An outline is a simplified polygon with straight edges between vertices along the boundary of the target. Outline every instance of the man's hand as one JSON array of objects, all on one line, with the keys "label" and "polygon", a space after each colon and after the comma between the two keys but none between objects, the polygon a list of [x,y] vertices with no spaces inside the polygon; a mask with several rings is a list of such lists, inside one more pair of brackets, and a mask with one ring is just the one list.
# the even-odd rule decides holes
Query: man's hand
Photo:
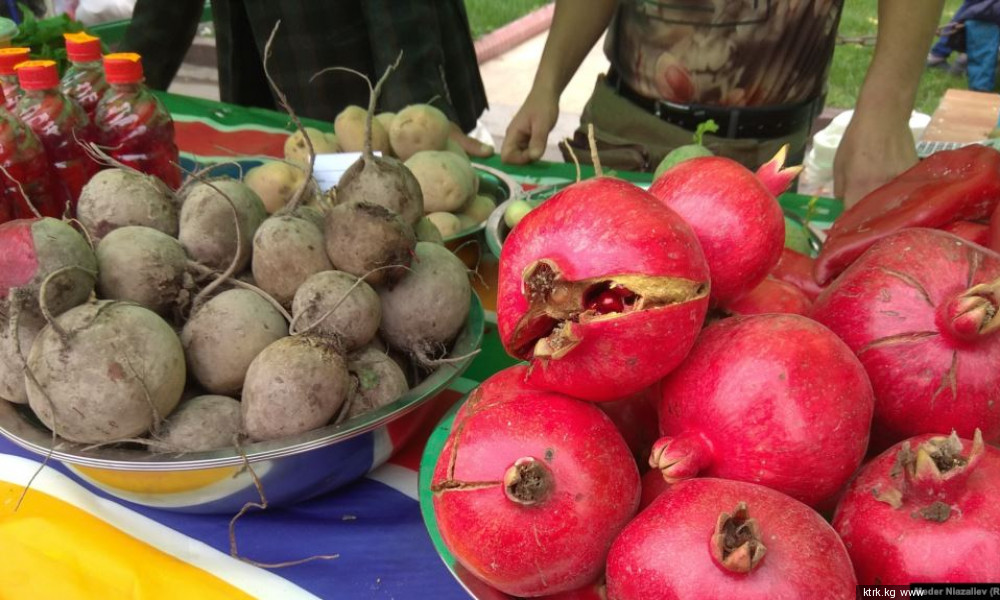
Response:
[{"label": "man's hand", "polygon": [[507,128],[501,154],[502,161],[509,164],[525,164],[539,160],[545,152],[548,136],[554,127],[558,117],[558,99],[550,95],[538,93],[533,90],[529,95]]},{"label": "man's hand", "polygon": [[471,157],[484,158],[492,156],[495,150],[493,146],[484,143],[465,134],[457,124],[451,122],[451,130],[449,137]]},{"label": "man's hand", "polygon": [[835,196],[843,199],[846,208],[850,208],[866,195],[917,163],[918,159],[912,134],[907,123],[896,123],[884,119],[880,121],[878,115],[856,113],[838,148],[834,163],[834,176]]}]

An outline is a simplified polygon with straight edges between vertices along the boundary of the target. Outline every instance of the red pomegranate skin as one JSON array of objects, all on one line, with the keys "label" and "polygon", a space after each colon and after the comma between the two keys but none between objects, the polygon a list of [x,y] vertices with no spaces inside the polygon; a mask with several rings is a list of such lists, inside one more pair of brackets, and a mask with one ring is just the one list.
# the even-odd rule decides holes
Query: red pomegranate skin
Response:
[{"label": "red pomegranate skin", "polygon": [[723,306],[723,311],[731,315],[747,315],[775,313],[806,315],[810,312],[812,303],[804,293],[793,285],[769,276],[751,291],[732,302]]},{"label": "red pomegranate skin", "polygon": [[849,348],[828,329],[810,319],[798,315],[768,314],[724,319],[706,328],[686,361],[662,382],[662,397],[659,409],[661,438],[654,446],[651,464],[659,467],[668,481],[698,476],[742,480],[771,487],[811,506],[821,507],[843,487],[865,457],[873,409],[872,390],[863,368]]},{"label": "red pomegranate skin", "polygon": [[784,248],[778,263],[769,276],[794,285],[808,297],[813,302],[824,289],[813,279],[813,270],[814,260],[810,257],[790,249]]},{"label": "red pomegranate skin", "polygon": [[814,305],[811,316],[834,331],[857,354],[871,380],[876,399],[872,436],[872,450],[880,451],[901,440],[921,434],[956,430],[960,436],[971,437],[978,427],[988,441],[997,440],[1000,431],[1000,335],[986,335],[967,340],[956,336],[952,319],[945,314],[953,300],[974,284],[995,281],[1000,275],[1000,256],[943,231],[916,228],[900,231],[878,241],[827,288]]},{"label": "red pomegranate skin", "polygon": [[[779,492],[751,483],[710,478],[682,481],[662,494],[627,526],[615,541],[608,556],[606,576],[608,600],[684,600],[698,598],[738,598],[746,600],[800,600],[814,598],[849,600],[855,598],[855,577],[844,545],[830,526],[812,509]],[[721,513],[730,513],[741,502],[746,504],[748,516],[757,522],[761,541],[766,549],[762,559],[748,572],[734,572],[717,561],[712,552],[714,532]]]},{"label": "red pomegranate skin", "polygon": [[803,169],[802,165],[785,166],[790,145],[786,144],[780,148],[774,157],[759,167],[755,173],[756,176],[770,193],[776,198],[788,190]]},{"label": "red pomegranate skin", "polygon": [[775,198],[753,172],[731,159],[715,156],[694,158],[681,163],[663,173],[649,188],[649,192],[680,215],[693,229],[703,249],[711,274],[713,302],[723,304],[733,301],[759,284],[778,262],[784,243],[784,219],[782,210]]},{"label": "red pomegranate skin", "polygon": [[[683,360],[701,329],[708,306],[709,277],[706,261],[693,231],[676,213],[633,184],[603,176],[569,186],[526,215],[505,240],[500,260],[497,311],[498,329],[505,349],[513,356],[530,362],[527,380],[533,386],[592,401],[608,401],[626,397],[652,385]],[[541,260],[554,267],[560,281],[575,286],[630,277],[644,285],[664,284],[659,293],[672,300],[656,303],[649,299],[644,309],[600,315],[584,310],[579,289],[559,306],[572,308],[569,315],[557,315],[546,328],[539,311],[551,312],[556,305],[550,298],[531,293],[527,275]],[[567,351],[559,357],[538,354],[534,341],[547,335],[556,321],[561,322],[561,339],[572,340]]]},{"label": "red pomegranate skin", "polygon": [[653,444],[659,437],[657,409],[660,396],[659,386],[657,384],[623,400],[598,403],[598,407],[609,416],[628,445],[637,461],[640,473],[645,472],[648,468],[648,457]]},{"label": "red pomegranate skin", "polygon": [[989,225],[973,221],[961,220],[947,224],[939,229],[953,234],[961,238],[981,246],[989,247],[990,239],[990,229]]},{"label": "red pomegranate skin", "polygon": [[[525,366],[514,366],[491,377],[472,393],[458,413],[432,477],[433,507],[445,544],[465,568],[503,593],[529,598],[579,589],[599,579],[610,543],[637,510],[640,488],[638,471],[629,449],[609,418],[594,405],[554,393],[530,388],[523,383]],[[516,461],[530,457],[546,474],[537,488],[548,490],[528,504],[513,500],[504,481]]]},{"label": "red pomegranate skin", "polygon": [[[895,445],[865,465],[850,485],[838,507],[832,524],[845,543],[861,585],[906,585],[915,582],[954,583],[1000,581],[1000,472],[1000,451],[990,446],[980,447],[978,458],[942,477],[932,473],[928,476],[914,478],[909,470],[900,467],[900,453],[905,443],[915,452],[922,444],[936,436],[928,434],[915,437]],[[961,439],[962,453],[967,458],[974,445],[969,439]]]},{"label": "red pomegranate skin", "polygon": [[650,469],[643,474],[641,478],[641,490],[639,508],[640,512],[650,505],[658,496],[670,488],[671,484],[667,482],[659,471],[655,469]]},{"label": "red pomegranate skin", "polygon": [[996,252],[1000,252],[1000,206],[993,212],[990,220],[987,247]]}]

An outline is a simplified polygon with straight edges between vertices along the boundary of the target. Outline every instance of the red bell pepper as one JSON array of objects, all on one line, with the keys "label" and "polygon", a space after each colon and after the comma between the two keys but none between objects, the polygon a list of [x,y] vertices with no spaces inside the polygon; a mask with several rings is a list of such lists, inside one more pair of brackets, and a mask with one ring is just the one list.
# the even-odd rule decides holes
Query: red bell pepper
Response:
[{"label": "red bell pepper", "polygon": [[990,229],[989,225],[976,221],[958,220],[940,227],[941,230],[946,231],[964,239],[984,247],[989,247]]},{"label": "red bell pepper", "polygon": [[1000,152],[990,147],[972,145],[959,149],[935,153],[868,195],[838,218],[829,231],[827,239],[816,260],[814,276],[818,284],[825,285],[845,269],[879,239],[902,229],[914,227],[938,228],[957,220],[974,220],[988,218],[1000,202]]}]

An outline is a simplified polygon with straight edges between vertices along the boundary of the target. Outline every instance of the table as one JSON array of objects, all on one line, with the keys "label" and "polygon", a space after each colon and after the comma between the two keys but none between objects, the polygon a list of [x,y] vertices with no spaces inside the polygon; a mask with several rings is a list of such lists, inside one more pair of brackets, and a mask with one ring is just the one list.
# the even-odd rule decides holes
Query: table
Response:
[{"label": "table", "polygon": [[948,89],[933,114],[930,122],[921,139],[927,142],[956,142],[969,143],[984,140],[991,131],[997,127],[1000,110],[1000,95],[959,89]]},{"label": "table", "polygon": [[[320,554],[339,553],[339,558],[268,571],[229,557],[228,516],[184,515],[146,508],[113,499],[61,465],[49,465],[34,482],[20,510],[15,514],[12,508],[40,461],[0,438],[0,599],[145,598],[195,598],[205,600],[259,597],[295,600],[309,598],[467,598],[435,553],[422,523],[417,500],[417,471],[424,442],[441,415],[481,380],[515,361],[504,353],[495,330],[495,315],[489,315],[483,350],[465,375],[431,403],[413,441],[386,464],[358,482],[335,493],[290,507],[254,513],[240,521],[237,531],[241,554],[263,562],[282,562]],[[178,145],[186,157],[209,161],[282,156],[285,136],[291,131],[287,117],[271,111],[221,104],[213,101],[160,94],[175,119]],[[513,169],[492,157],[485,164],[506,170],[527,187],[574,180],[576,171],[572,165],[544,163]],[[785,208],[821,221],[831,221],[838,211],[834,205],[791,194],[781,197]],[[487,309],[495,307],[496,258],[483,256],[477,289]],[[649,174],[617,173],[620,177],[641,183],[649,182]],[[330,124],[306,120],[306,125],[330,129]],[[584,166],[583,177],[592,176],[593,170]]]}]

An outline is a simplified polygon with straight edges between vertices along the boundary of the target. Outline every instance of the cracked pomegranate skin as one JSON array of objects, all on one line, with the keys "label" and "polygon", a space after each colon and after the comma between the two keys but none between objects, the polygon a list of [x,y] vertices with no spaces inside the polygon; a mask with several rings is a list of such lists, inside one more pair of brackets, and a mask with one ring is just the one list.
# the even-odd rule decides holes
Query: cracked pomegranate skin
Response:
[{"label": "cracked pomegranate skin", "polygon": [[[630,451],[611,421],[597,406],[554,393],[529,388],[523,384],[525,366],[514,366],[491,377],[475,390],[457,413],[452,429],[434,470],[431,485],[435,514],[444,542],[464,568],[506,594],[533,597],[571,591],[588,585],[599,578],[610,543],[637,510],[640,488],[638,469]],[[516,461],[530,457],[541,463],[546,476],[532,491],[546,491],[527,504],[512,499],[504,482]]]},{"label": "cracked pomegranate skin", "polygon": [[[907,585],[912,582],[955,583],[1000,581],[1000,486],[1000,451],[987,445],[978,461],[969,472],[929,494],[917,486],[909,491],[905,484],[901,487],[896,466],[901,442],[869,462],[858,474],[838,506],[833,525],[844,541],[855,567],[860,585]],[[938,500],[949,506],[949,516],[943,521],[924,518],[920,512]],[[895,488],[902,489],[899,508],[876,498]],[[913,450],[934,435],[921,435],[907,441]],[[973,441],[961,439],[963,449],[968,453]]]},{"label": "cracked pomegranate skin", "polygon": [[[855,577],[844,545],[830,526],[815,511],[787,496],[765,487],[744,482],[705,478],[680,482],[664,492],[626,527],[615,541],[608,556],[606,579],[609,600],[672,600],[737,598],[751,600],[855,599]],[[741,502],[746,504],[748,514],[759,526],[759,539],[766,549],[762,559],[748,572],[733,572],[717,562],[712,553],[713,535],[721,513],[730,513]]]},{"label": "cracked pomegranate skin", "polygon": [[[612,401],[636,393],[657,381],[683,360],[701,328],[708,307],[709,275],[703,252],[693,232],[679,215],[639,188],[624,181],[603,177],[570,185],[532,211],[514,228],[504,243],[500,264],[497,313],[498,327],[505,349],[513,356],[532,362],[527,382],[535,386],[592,401]],[[617,276],[639,276],[662,282],[675,282],[701,288],[699,292],[674,302],[571,324],[566,329],[576,342],[562,357],[534,356],[532,335],[526,334],[524,320],[533,306],[525,289],[525,271],[543,259],[555,266],[562,281],[572,282],[612,280]]]},{"label": "cracked pomegranate skin", "polygon": [[945,232],[917,228],[900,231],[878,241],[827,288],[814,305],[811,316],[834,331],[858,356],[872,383],[876,399],[871,448],[879,452],[896,442],[920,434],[956,430],[961,437],[971,437],[978,427],[987,441],[995,441],[1000,434],[1000,334],[986,335],[973,342],[954,338],[940,313],[948,303],[973,285],[992,281],[1000,277],[1000,256]]},{"label": "cracked pomegranate skin", "polygon": [[666,447],[659,459],[664,474],[680,479],[695,476],[716,477],[746,481],[771,487],[811,506],[823,507],[846,483],[865,457],[874,401],[871,387],[861,364],[846,345],[827,328],[805,317],[783,313],[726,318],[705,329],[685,363],[661,382],[662,395],[659,407],[661,439],[653,449]]}]

